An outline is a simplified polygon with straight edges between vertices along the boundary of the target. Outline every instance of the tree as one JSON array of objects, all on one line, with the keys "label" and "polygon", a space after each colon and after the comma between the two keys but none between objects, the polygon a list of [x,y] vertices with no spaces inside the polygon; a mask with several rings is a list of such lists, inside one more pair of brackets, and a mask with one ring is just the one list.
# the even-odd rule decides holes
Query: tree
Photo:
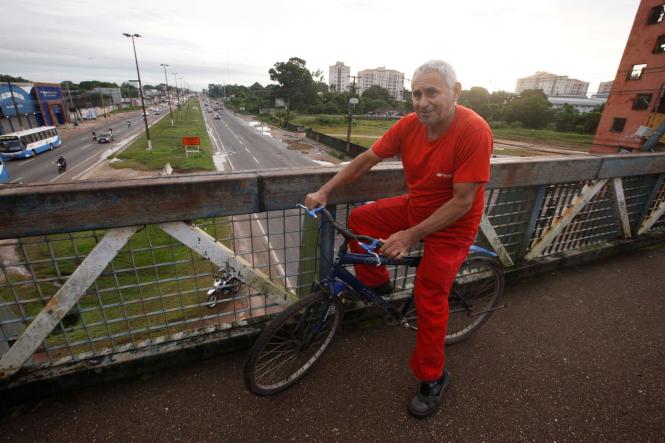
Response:
[{"label": "tree", "polygon": [[292,57],[286,62],[276,62],[273,67],[269,71],[270,79],[278,82],[280,89],[280,94],[286,94],[287,106],[286,125],[289,121],[289,116],[291,108],[298,110],[304,109],[308,104],[313,102],[316,96],[316,92],[312,75],[306,67],[306,61],[297,57]]},{"label": "tree", "polygon": [[378,85],[373,85],[362,93],[362,98],[374,99],[385,100],[387,101],[391,99],[390,94],[388,90]]},{"label": "tree", "polygon": [[473,87],[469,90],[463,90],[460,95],[459,99],[459,103],[464,106],[471,108],[487,120],[490,116],[490,93],[485,88],[479,87]]},{"label": "tree", "polygon": [[0,80],[1,82],[5,82],[10,81],[8,82],[27,83],[31,83],[31,80],[28,80],[21,77],[16,77],[8,75],[0,75]]},{"label": "tree", "polygon": [[526,128],[539,129],[545,127],[551,118],[550,104],[542,90],[528,90],[523,92],[520,96],[512,101],[507,105],[506,120],[509,122],[520,121]]}]

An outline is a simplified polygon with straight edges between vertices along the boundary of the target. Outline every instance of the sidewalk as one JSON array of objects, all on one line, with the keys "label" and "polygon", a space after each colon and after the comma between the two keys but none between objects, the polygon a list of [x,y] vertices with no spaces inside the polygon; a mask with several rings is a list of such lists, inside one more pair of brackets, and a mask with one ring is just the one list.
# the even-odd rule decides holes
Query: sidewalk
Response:
[{"label": "sidewalk", "polygon": [[66,393],[18,408],[0,423],[0,441],[176,441],[472,441],[662,441],[665,432],[665,295],[665,246],[633,252],[575,269],[552,273],[507,287],[507,309],[496,313],[484,328],[467,342],[447,348],[447,357],[453,381],[436,416],[419,421],[409,417],[404,407],[417,386],[406,366],[415,335],[409,331],[382,325],[346,331],[338,336],[328,352],[305,379],[280,395],[264,398],[253,397],[243,387],[242,374],[245,352],[231,354],[139,378]]}]

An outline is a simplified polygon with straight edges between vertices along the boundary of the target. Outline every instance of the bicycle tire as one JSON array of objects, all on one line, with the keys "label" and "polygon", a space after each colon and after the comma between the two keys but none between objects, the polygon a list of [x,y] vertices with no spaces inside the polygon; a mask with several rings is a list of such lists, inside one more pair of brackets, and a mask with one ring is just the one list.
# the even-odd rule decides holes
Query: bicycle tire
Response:
[{"label": "bicycle tire", "polygon": [[[343,314],[342,304],[337,298],[331,299],[321,291],[307,295],[288,307],[269,322],[257,339],[250,352],[244,368],[244,384],[250,392],[262,396],[275,394],[287,388],[306,375],[314,364],[328,347],[341,325]],[[324,318],[324,308],[328,313],[321,329],[319,320]]]},{"label": "bicycle tire", "polygon": [[[449,295],[449,315],[445,343],[450,344],[458,343],[465,340],[486,322],[492,314],[491,309],[495,308],[503,292],[504,286],[504,277],[501,265],[495,258],[483,255],[474,255],[466,260],[461,266]],[[417,316],[415,304],[413,300],[404,315],[409,323],[417,325]],[[469,312],[469,309],[456,300],[454,294],[471,304],[471,308],[476,307],[480,314]],[[469,286],[473,283],[487,283],[485,292],[479,293],[481,288]]]},{"label": "bicycle tire", "polygon": [[[490,318],[504,290],[504,276],[502,267],[497,259],[483,255],[474,255],[466,260],[461,266],[449,295],[449,316],[445,344],[454,344],[465,340],[477,330]],[[464,300],[463,304],[460,300]]]}]

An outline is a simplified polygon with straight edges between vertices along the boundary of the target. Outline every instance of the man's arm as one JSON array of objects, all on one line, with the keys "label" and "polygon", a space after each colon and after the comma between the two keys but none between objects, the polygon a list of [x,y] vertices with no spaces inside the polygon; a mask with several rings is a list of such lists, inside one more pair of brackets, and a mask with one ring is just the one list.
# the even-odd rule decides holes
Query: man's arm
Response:
[{"label": "man's arm", "polygon": [[313,209],[318,206],[326,206],[330,193],[339,186],[351,183],[361,177],[366,173],[375,165],[381,161],[381,157],[377,156],[370,148],[365,152],[358,156],[347,165],[317,191],[309,194],[305,198],[305,204],[309,209]]},{"label": "man's arm", "polygon": [[411,246],[418,241],[433,233],[441,230],[455,222],[467,213],[472,207],[480,183],[458,183],[453,185],[453,197],[420,223],[408,229],[394,233],[385,241],[381,249],[381,254],[393,258],[400,258],[408,253]]}]

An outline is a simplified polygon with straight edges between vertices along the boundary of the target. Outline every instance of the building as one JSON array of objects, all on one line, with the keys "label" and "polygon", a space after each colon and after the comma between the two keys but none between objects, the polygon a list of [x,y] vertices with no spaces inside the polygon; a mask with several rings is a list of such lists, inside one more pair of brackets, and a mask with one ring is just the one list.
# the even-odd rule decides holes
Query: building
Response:
[{"label": "building", "polygon": [[399,101],[404,101],[404,73],[395,70],[385,69],[385,67],[379,67],[375,69],[366,69],[359,72],[358,75],[359,94],[363,93],[372,86],[377,85],[382,87],[388,90],[392,98]]},{"label": "building", "polygon": [[587,91],[589,86],[589,82],[585,82],[580,80],[567,78],[569,76],[562,76],[542,71],[537,71],[534,75],[518,79],[515,92],[519,94],[526,90],[531,90],[540,89],[548,96],[579,96],[586,97]]},{"label": "building", "polygon": [[350,67],[346,65],[342,62],[337,61],[335,65],[329,66],[329,90],[332,92],[345,92],[349,91]]},{"label": "building", "polygon": [[566,104],[573,106],[578,111],[582,113],[591,112],[599,106],[606,102],[606,99],[595,97],[589,98],[576,96],[572,97],[548,96],[548,100],[554,109],[562,108]]},{"label": "building", "polygon": [[12,83],[2,82],[0,86],[0,134],[42,126],[56,126],[71,122],[69,110],[64,98],[62,87],[56,83]]},{"label": "building", "polygon": [[[614,152],[639,150],[650,133],[665,120],[665,70],[661,69],[665,61],[665,0],[642,0],[639,7],[602,116],[593,143],[592,152]],[[660,144],[665,144],[665,137],[660,140]]]},{"label": "building", "polygon": [[608,81],[604,82],[600,82],[599,85],[596,95],[604,95],[609,96],[613,83],[613,81]]}]

